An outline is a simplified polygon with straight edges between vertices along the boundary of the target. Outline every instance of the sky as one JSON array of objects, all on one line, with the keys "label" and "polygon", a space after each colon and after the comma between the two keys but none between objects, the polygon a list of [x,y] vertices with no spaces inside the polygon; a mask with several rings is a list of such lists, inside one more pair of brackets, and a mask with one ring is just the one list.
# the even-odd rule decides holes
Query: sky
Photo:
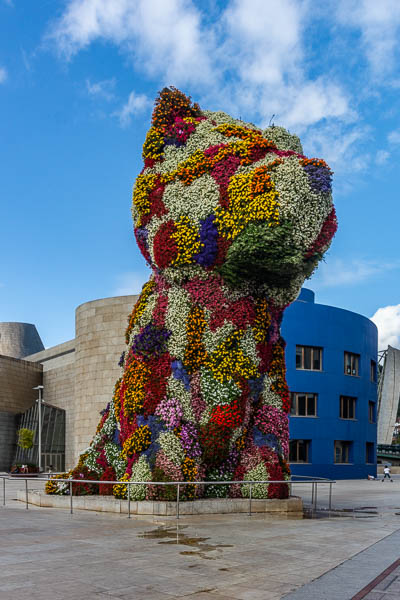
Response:
[{"label": "sky", "polygon": [[207,110],[221,110],[265,128],[271,121],[301,136],[305,155],[324,158],[334,171],[334,196],[340,228],[324,261],[306,286],[316,291],[316,301],[351,310],[373,318],[380,330],[380,346],[400,346],[399,166],[400,152],[400,4],[399,0],[328,0],[322,3],[303,0],[0,0],[0,321],[34,322],[46,347],[74,338],[74,310],[79,304],[99,298],[139,292],[150,273],[135,244],[130,213],[132,186],[142,167],[141,151],[156,95],[164,86],[176,86]]}]

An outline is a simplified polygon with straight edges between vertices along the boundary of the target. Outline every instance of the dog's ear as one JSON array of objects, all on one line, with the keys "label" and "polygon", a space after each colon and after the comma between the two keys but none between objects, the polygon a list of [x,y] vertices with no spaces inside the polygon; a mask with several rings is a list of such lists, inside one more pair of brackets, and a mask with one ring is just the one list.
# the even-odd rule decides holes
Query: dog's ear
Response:
[{"label": "dog's ear", "polygon": [[166,129],[172,124],[173,124],[176,117],[184,118],[187,117],[197,117],[201,115],[201,111],[199,105],[196,103],[192,103],[191,98],[172,86],[163,88],[159,93],[155,101],[155,105],[152,117],[152,125],[157,128]]}]

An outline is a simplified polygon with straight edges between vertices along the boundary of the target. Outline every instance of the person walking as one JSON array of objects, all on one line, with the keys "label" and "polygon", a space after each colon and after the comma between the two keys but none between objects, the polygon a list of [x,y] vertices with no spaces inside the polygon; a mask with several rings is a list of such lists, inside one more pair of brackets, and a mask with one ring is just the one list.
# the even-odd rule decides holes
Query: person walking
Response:
[{"label": "person walking", "polygon": [[391,482],[393,482],[393,478],[392,480],[390,469],[388,465],[387,464],[384,468],[384,476],[382,480],[382,483],[386,478],[390,479]]}]

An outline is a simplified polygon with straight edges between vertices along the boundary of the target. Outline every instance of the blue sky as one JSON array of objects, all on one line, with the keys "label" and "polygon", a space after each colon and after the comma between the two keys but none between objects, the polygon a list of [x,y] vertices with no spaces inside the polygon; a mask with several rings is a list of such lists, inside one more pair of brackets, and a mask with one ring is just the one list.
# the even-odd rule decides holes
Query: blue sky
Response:
[{"label": "blue sky", "polygon": [[380,326],[382,344],[400,345],[399,169],[400,147],[400,2],[396,0],[337,0],[320,3],[304,0],[234,0],[230,1],[150,0],[0,0],[0,168],[1,220],[0,321],[35,322],[46,347],[74,337],[74,310],[78,304],[97,298],[138,292],[149,274],[134,241],[130,212],[132,184],[141,168],[141,149],[150,119],[153,100],[163,85],[176,85],[207,109],[222,110],[265,127],[271,120],[300,135],[306,155],[323,157],[335,171],[334,194],[340,228],[325,262],[307,285],[316,291],[317,300],[375,317]]}]

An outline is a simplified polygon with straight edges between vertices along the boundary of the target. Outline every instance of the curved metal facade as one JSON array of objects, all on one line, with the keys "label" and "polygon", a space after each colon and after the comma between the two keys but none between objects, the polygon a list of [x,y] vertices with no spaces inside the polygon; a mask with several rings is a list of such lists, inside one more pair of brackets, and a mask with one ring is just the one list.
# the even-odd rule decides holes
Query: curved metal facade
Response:
[{"label": "curved metal facade", "polygon": [[[292,414],[290,418],[291,468],[293,474],[326,477],[337,479],[365,478],[369,475],[376,475],[376,413],[377,391],[376,375],[377,353],[377,327],[369,319],[353,312],[329,306],[314,303],[314,294],[311,290],[303,289],[298,299],[285,312],[282,327],[282,334],[286,342],[287,381],[293,398],[293,412],[312,414],[303,416]],[[311,371],[309,359],[304,364],[304,347],[321,349],[321,364],[316,360],[314,366],[321,368]],[[314,403],[310,400],[309,410],[304,409],[304,394],[314,397]],[[311,359],[320,355],[315,351]]]}]

